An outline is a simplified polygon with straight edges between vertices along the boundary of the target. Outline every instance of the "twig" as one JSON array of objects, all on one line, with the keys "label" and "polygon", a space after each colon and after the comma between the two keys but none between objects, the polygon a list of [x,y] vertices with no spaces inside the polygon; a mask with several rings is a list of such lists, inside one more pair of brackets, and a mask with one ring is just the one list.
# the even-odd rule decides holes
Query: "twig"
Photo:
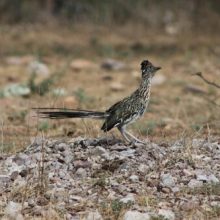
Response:
[{"label": "twig", "polygon": [[216,84],[215,82],[211,82],[204,77],[201,72],[198,72],[191,75],[196,75],[200,77],[203,81],[210,85],[214,86],[219,89],[220,89],[220,85]]},{"label": "twig", "polygon": [[214,105],[218,107],[220,107],[220,105],[214,101],[204,96],[204,99]]}]

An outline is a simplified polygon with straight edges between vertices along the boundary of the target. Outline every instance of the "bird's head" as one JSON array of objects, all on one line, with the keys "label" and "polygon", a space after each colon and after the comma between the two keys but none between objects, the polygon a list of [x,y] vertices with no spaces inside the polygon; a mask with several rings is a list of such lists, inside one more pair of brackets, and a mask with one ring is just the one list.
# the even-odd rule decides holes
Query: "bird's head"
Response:
[{"label": "bird's head", "polygon": [[145,61],[142,61],[141,65],[142,77],[146,76],[151,77],[153,77],[156,72],[162,68],[160,67],[155,67],[152,63],[147,60],[143,60]]}]

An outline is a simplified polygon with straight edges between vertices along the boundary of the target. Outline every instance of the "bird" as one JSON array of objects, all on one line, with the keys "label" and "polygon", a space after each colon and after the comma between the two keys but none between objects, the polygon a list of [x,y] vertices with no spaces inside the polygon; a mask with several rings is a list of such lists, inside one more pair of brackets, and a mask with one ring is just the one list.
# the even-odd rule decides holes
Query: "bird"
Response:
[{"label": "bird", "polygon": [[100,119],[105,120],[101,128],[102,131],[107,132],[114,128],[118,129],[125,140],[130,143],[145,144],[145,142],[139,139],[129,132],[126,129],[128,125],[134,122],[142,116],[145,112],[148,106],[150,98],[150,94],[152,79],[157,71],[162,68],[154,66],[151,62],[147,60],[143,60],[141,63],[141,79],[139,87],[130,95],[121,100],[117,102],[105,111],[101,112],[102,111],[79,110],[75,109],[53,108],[34,108],[38,114],[42,118],[56,119],[73,118],[87,118]]}]

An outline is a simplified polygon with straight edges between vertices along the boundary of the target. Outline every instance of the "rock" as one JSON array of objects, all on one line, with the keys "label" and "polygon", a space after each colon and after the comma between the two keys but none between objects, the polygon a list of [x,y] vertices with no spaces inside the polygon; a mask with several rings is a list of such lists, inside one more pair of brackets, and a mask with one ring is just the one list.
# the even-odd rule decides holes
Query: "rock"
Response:
[{"label": "rock", "polygon": [[208,182],[211,183],[219,183],[219,179],[213,174],[212,174],[208,176]]},{"label": "rock", "polygon": [[152,85],[159,85],[163,84],[166,80],[166,77],[164,75],[160,74],[156,74],[153,78],[152,81]]},{"label": "rock", "polygon": [[18,177],[19,173],[18,171],[13,171],[10,176],[10,179],[13,181]]},{"label": "rock", "polygon": [[170,35],[175,35],[179,33],[179,29],[177,25],[170,24],[166,24],[168,25],[165,25],[165,32]]},{"label": "rock", "polygon": [[119,91],[123,91],[125,88],[123,84],[118,82],[115,82],[111,84],[110,87],[111,90],[116,92]]},{"label": "rock", "polygon": [[96,156],[101,156],[108,153],[106,149],[100,146],[95,147],[92,151],[92,154]]},{"label": "rock", "polygon": [[183,174],[186,176],[194,176],[194,172],[190,171],[192,170],[183,169]]},{"label": "rock", "polygon": [[125,197],[120,199],[120,203],[121,202],[125,204],[130,203],[134,203],[135,201],[134,195],[133,194],[129,194]]},{"label": "rock", "polygon": [[171,189],[173,193],[176,193],[180,191],[180,188],[176,186],[172,188]]},{"label": "rock", "polygon": [[22,220],[24,219],[21,213],[22,207],[23,206],[19,203],[15,203],[17,202],[10,201],[6,207],[5,210],[5,217],[7,217],[12,220]]},{"label": "rock", "polygon": [[185,85],[184,91],[186,92],[190,92],[196,94],[206,94],[206,91],[200,87],[193,85],[187,85],[186,87]]},{"label": "rock", "polygon": [[120,70],[124,68],[125,66],[125,64],[121,62],[111,59],[107,59],[103,61],[101,65],[102,68],[108,70]]},{"label": "rock", "polygon": [[63,143],[61,143],[55,146],[55,147],[58,151],[62,152],[66,150],[67,148],[67,144]]},{"label": "rock", "polygon": [[86,168],[91,167],[91,163],[87,161],[80,160],[77,160],[73,161],[73,164],[76,169],[81,168],[79,167],[83,168]]},{"label": "rock", "polygon": [[167,194],[171,192],[171,189],[168,187],[163,187],[161,190],[162,192]]},{"label": "rock", "polygon": [[197,175],[196,176],[197,180],[204,182],[207,182],[208,180],[208,179],[207,175],[203,174],[199,174]]},{"label": "rock", "polygon": [[90,213],[86,214],[86,216],[81,219],[83,220],[103,220],[103,219],[99,212],[98,211],[94,211],[92,212],[88,212]]},{"label": "rock", "polygon": [[159,213],[159,215],[164,217],[165,219],[170,220],[175,220],[175,215],[173,211],[165,209],[159,209],[158,215]]},{"label": "rock", "polygon": [[126,158],[127,157],[134,157],[134,154],[136,150],[132,149],[127,149],[129,150],[124,150],[120,152],[120,154],[121,156]]},{"label": "rock", "polygon": [[8,182],[10,179],[11,178],[7,175],[1,175],[0,173],[0,181],[1,183],[6,182]]},{"label": "rock", "polygon": [[34,207],[36,204],[34,200],[35,199],[29,198],[28,201],[28,206],[30,207]]},{"label": "rock", "polygon": [[131,175],[129,178],[130,181],[133,182],[138,182],[139,181],[139,177],[136,175]]},{"label": "rock", "polygon": [[11,65],[25,65],[31,62],[34,58],[33,56],[28,55],[26,56],[11,56],[6,58],[6,62]]},{"label": "rock", "polygon": [[27,160],[27,156],[22,154],[18,155],[16,155],[13,159],[12,161],[14,162],[19,166],[26,164],[25,163],[26,158]]},{"label": "rock", "polygon": [[191,179],[189,183],[188,182],[188,187],[192,188],[199,187],[200,187],[204,184],[200,181],[195,179]]},{"label": "rock", "polygon": [[71,68],[76,71],[86,70],[87,69],[89,70],[94,68],[97,66],[94,63],[88,60],[80,59],[76,59],[72,61],[70,65]]},{"label": "rock", "polygon": [[31,93],[30,89],[27,85],[23,85],[18,83],[12,83],[14,84],[10,84],[4,87],[3,91],[1,91],[3,97],[10,97],[23,96],[23,97],[27,96]]},{"label": "rock", "polygon": [[42,214],[43,210],[44,209],[40,206],[37,205],[33,207],[33,214],[37,216],[43,215]]},{"label": "rock", "polygon": [[34,61],[33,61],[28,65],[28,69],[31,74],[34,73],[38,75],[47,76],[48,76],[50,72],[48,67],[47,65],[36,60]]},{"label": "rock", "polygon": [[82,168],[78,168],[76,172],[76,176],[81,177],[79,178],[84,178],[88,175],[87,174],[86,170]]},{"label": "rock", "polygon": [[193,201],[185,201],[180,205],[181,209],[185,211],[196,210],[199,206],[199,201],[191,200]]},{"label": "rock", "polygon": [[143,173],[142,174],[146,173],[147,169],[148,171],[148,166],[144,164],[140,164],[138,168],[139,172]]},{"label": "rock", "polygon": [[147,213],[143,213],[136,211],[127,211],[124,216],[123,219],[124,220],[150,220],[151,216]]},{"label": "rock", "polygon": [[171,174],[167,173],[168,174],[162,174],[161,177],[162,185],[167,187],[171,188],[175,186],[175,182]]}]

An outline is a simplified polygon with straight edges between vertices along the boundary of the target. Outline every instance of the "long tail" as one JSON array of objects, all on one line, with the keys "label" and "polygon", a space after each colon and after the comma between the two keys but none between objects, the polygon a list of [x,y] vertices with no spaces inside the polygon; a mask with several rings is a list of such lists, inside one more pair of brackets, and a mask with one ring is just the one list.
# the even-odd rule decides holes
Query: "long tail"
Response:
[{"label": "long tail", "polygon": [[41,118],[59,119],[72,118],[89,118],[100,119],[104,119],[109,115],[105,112],[92,111],[82,110],[69,109],[59,108],[33,108],[38,114]]}]

